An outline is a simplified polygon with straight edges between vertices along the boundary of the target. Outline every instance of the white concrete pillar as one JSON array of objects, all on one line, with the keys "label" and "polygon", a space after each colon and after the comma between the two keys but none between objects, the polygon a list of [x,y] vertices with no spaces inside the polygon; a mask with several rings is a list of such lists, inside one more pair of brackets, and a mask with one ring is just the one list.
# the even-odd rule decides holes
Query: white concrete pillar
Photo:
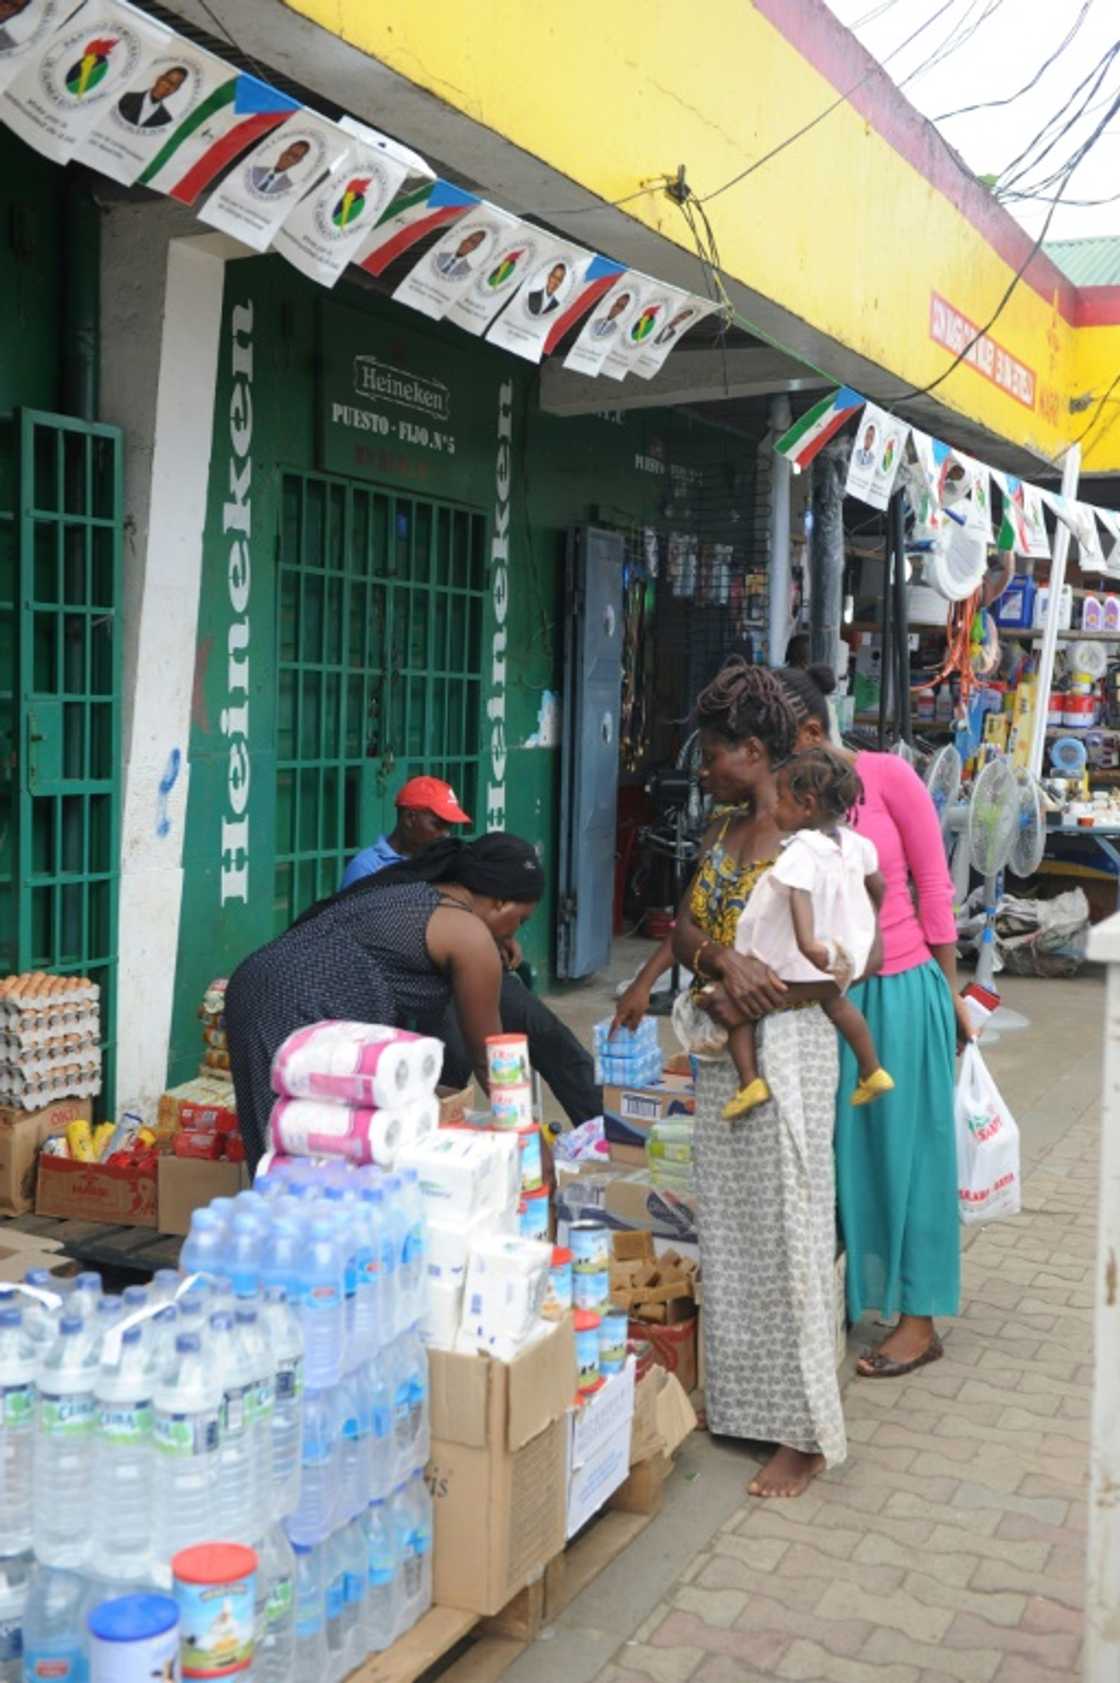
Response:
[{"label": "white concrete pillar", "polygon": [[769,401],[770,434],[761,447],[770,451],[769,575],[768,580],[768,659],[771,667],[782,667],[785,662],[785,652],[790,632],[790,585],[791,579],[790,526],[792,470],[789,460],[773,451],[773,445],[791,426],[791,410],[788,394],[775,394]]}]

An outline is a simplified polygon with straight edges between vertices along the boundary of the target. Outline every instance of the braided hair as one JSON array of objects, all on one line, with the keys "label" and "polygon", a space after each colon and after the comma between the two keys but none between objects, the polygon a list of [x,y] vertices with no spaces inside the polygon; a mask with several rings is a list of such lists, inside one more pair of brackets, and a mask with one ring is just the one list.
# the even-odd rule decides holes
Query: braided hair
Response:
[{"label": "braided hair", "polygon": [[715,677],[700,693],[697,703],[697,721],[700,729],[712,732],[730,743],[739,743],[749,738],[756,738],[767,751],[773,765],[787,760],[795,749],[798,727],[796,712],[780,681],[770,670],[750,663],[741,655],[730,656]]},{"label": "braided hair", "polygon": [[832,669],[825,665],[812,665],[805,669],[787,666],[778,673],[778,678],[801,724],[807,719],[814,719],[827,735],[832,730],[827,697],[837,689],[837,682]]},{"label": "braided hair", "polygon": [[827,748],[819,747],[797,753],[782,772],[792,797],[802,806],[813,802],[820,819],[830,824],[841,822],[851,810],[863,800],[863,785],[854,767],[846,758]]}]

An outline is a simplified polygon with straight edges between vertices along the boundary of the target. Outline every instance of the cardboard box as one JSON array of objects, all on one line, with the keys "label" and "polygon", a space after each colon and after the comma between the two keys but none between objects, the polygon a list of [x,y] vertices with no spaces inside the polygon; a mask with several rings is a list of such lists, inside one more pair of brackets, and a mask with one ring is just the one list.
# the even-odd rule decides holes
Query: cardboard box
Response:
[{"label": "cardboard box", "polygon": [[0,1106],[0,1214],[15,1215],[27,1214],[34,1208],[36,1163],[39,1148],[49,1134],[62,1131],[69,1122],[80,1119],[90,1121],[92,1117],[90,1099],[63,1099],[34,1112]]},{"label": "cardboard box", "polygon": [[693,1311],[686,1320],[665,1325],[632,1318],[629,1323],[629,1335],[632,1340],[645,1339],[652,1345],[657,1363],[678,1379],[687,1397],[697,1388],[698,1377],[696,1332],[698,1321],[692,1304],[688,1307]]},{"label": "cardboard box", "polygon": [[649,1131],[654,1124],[671,1116],[692,1116],[695,1112],[695,1098],[692,1090],[663,1084],[642,1088],[629,1088],[608,1084],[603,1087],[603,1111],[606,1139],[610,1145],[636,1148],[644,1153]]},{"label": "cardboard box", "polygon": [[684,1255],[686,1246],[695,1247],[698,1243],[698,1212],[695,1198],[656,1185],[648,1174],[636,1173],[613,1179],[606,1187],[604,1209],[612,1228],[646,1229],[658,1237],[670,1240]]},{"label": "cardboard box", "polygon": [[434,1597],[436,1604],[491,1616],[540,1573],[565,1542],[568,1412],[576,1390],[575,1346],[570,1317],[558,1323],[508,1365],[483,1356],[429,1350],[432,1443],[428,1477],[434,1500]]},{"label": "cardboard box", "polygon": [[35,1214],[112,1225],[158,1227],[158,1196],[156,1175],[146,1170],[124,1165],[91,1164],[45,1155],[40,1157],[35,1206]]},{"label": "cardboard box", "polygon": [[213,1071],[203,1072],[199,1077],[163,1094],[159,1102],[155,1132],[160,1143],[168,1143],[179,1128],[187,1126],[200,1130],[233,1133],[237,1131],[237,1118],[233,1103],[233,1089],[229,1083],[217,1080]]},{"label": "cardboard box", "polygon": [[63,1254],[57,1242],[44,1241],[36,1237],[19,1233],[10,1234],[0,1226],[0,1283],[17,1283],[23,1280],[29,1271],[40,1268],[62,1275],[75,1267],[70,1258]]},{"label": "cardboard box", "polygon": [[159,1158],[158,1179],[159,1226],[163,1233],[187,1235],[192,1212],[219,1196],[233,1197],[250,1184],[246,1165],[223,1160],[213,1161],[164,1155]]},{"label": "cardboard box", "polygon": [[608,1378],[599,1391],[570,1413],[566,1537],[571,1538],[607,1501],[629,1476],[631,1436],[635,1399],[635,1360],[630,1356],[622,1372]]}]

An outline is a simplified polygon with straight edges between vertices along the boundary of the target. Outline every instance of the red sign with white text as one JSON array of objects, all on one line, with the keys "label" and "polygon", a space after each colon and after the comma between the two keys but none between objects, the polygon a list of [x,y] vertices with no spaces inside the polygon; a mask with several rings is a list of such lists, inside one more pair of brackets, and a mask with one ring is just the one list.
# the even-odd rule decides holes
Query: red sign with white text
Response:
[{"label": "red sign with white text", "polygon": [[982,334],[975,344],[969,344],[977,335],[977,326],[937,293],[930,293],[930,338],[955,356],[970,345],[963,361],[1029,410],[1034,410],[1036,402],[1036,373],[987,336]]}]

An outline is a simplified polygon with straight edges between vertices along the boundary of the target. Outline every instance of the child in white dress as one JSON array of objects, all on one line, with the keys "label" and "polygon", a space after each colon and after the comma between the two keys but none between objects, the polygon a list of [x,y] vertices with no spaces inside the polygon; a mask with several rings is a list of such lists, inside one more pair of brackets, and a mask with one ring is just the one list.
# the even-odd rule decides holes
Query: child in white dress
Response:
[{"label": "child in white dress", "polygon": [[[884,886],[874,845],[842,822],[863,793],[859,779],[849,761],[823,747],[798,754],[778,772],[775,817],[780,831],[789,836],[776,863],[760,878],[738,922],[735,950],[765,962],[784,982],[832,982],[836,990],[821,1001],[822,1008],[857,1056],[860,1079],[851,1103],[865,1105],[893,1088],[892,1078],[881,1067],[866,1019],[846,995],[848,986],[864,974],[872,949]],[[754,1024],[748,1023],[729,1031],[728,1046],[740,1078],[740,1089],[723,1110],[727,1121],[744,1116],[771,1096],[758,1068]]]}]

